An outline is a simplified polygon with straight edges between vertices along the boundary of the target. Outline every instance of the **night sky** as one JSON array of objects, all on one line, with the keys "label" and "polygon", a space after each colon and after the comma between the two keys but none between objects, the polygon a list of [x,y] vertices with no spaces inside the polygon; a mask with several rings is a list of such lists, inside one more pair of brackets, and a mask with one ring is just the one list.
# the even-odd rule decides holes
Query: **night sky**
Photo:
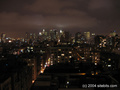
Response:
[{"label": "night sky", "polygon": [[38,33],[36,32],[42,31],[43,28],[47,30],[53,29],[57,29],[57,30],[61,29],[69,31],[72,33],[79,32],[77,31],[82,32],[87,31],[94,32],[97,34],[102,34],[106,35],[110,33],[111,31],[116,30],[116,31],[120,36],[120,0],[0,0],[0,35],[1,33],[5,33],[8,35],[6,36],[15,37],[23,37],[25,34],[25,32],[32,32]]}]

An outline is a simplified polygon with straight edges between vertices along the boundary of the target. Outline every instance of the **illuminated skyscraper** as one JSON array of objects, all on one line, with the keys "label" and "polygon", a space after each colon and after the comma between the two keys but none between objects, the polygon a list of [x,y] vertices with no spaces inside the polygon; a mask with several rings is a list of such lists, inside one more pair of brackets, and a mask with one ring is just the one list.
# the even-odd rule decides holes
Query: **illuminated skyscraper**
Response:
[{"label": "illuminated skyscraper", "polygon": [[25,40],[28,44],[29,42],[30,36],[28,32],[26,32],[25,36]]},{"label": "illuminated skyscraper", "polygon": [[115,37],[117,33],[115,32],[117,31],[114,31],[110,33],[111,38],[112,37]]},{"label": "illuminated skyscraper", "polygon": [[43,33],[39,32],[39,36],[43,35],[41,34]]},{"label": "illuminated skyscraper", "polygon": [[88,41],[90,38],[90,32],[84,32],[84,35]]},{"label": "illuminated skyscraper", "polygon": [[32,41],[33,37],[33,34],[31,32],[30,34],[30,38]]},{"label": "illuminated skyscraper", "polygon": [[29,39],[29,33],[27,31],[26,34],[25,39]]},{"label": "illuminated skyscraper", "polygon": [[60,30],[60,38],[62,34],[63,36],[64,32],[63,30],[62,30]]},{"label": "illuminated skyscraper", "polygon": [[1,35],[1,42],[4,43],[6,42],[6,35],[7,34],[3,33]]},{"label": "illuminated skyscraper", "polygon": [[47,36],[47,32],[45,32],[46,37]]},{"label": "illuminated skyscraper", "polygon": [[56,30],[50,30],[50,34],[51,40],[56,40]]},{"label": "illuminated skyscraper", "polygon": [[42,33],[45,34],[45,30],[44,28]]},{"label": "illuminated skyscraper", "polygon": [[37,36],[34,32],[33,34],[33,38],[34,40],[38,37]]}]

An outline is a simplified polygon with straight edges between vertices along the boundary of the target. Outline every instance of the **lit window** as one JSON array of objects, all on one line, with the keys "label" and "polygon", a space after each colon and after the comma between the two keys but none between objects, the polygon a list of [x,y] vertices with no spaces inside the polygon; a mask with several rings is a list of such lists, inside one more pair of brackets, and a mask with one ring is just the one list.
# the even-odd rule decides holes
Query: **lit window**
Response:
[{"label": "lit window", "polygon": [[61,49],[58,49],[58,51],[61,51]]},{"label": "lit window", "polygon": [[30,52],[30,50],[27,51]]},{"label": "lit window", "polygon": [[82,57],[80,58],[84,59],[86,58]]},{"label": "lit window", "polygon": [[108,67],[111,67],[111,65],[108,65]]},{"label": "lit window", "polygon": [[41,70],[41,74],[42,73],[45,71]]},{"label": "lit window", "polygon": [[64,54],[61,54],[61,56],[64,56]]},{"label": "lit window", "polygon": [[13,41],[9,40],[9,44],[10,43]]},{"label": "lit window", "polygon": [[110,57],[108,60],[109,61],[111,61]]},{"label": "lit window", "polygon": [[120,50],[120,48],[117,49]]},{"label": "lit window", "polygon": [[95,57],[95,60],[97,60],[97,57]]},{"label": "lit window", "polygon": [[51,65],[53,65],[52,62]]},{"label": "lit window", "polygon": [[72,58],[72,56],[69,56],[69,58]]},{"label": "lit window", "polygon": [[70,54],[73,52],[69,51]]},{"label": "lit window", "polygon": [[96,75],[98,75],[98,72],[96,72]]},{"label": "lit window", "polygon": [[49,44],[46,45],[49,46]]},{"label": "lit window", "polygon": [[57,57],[60,58],[60,56]]},{"label": "lit window", "polygon": [[97,63],[94,64],[97,65]]},{"label": "lit window", "polygon": [[50,62],[53,64],[53,61]]},{"label": "lit window", "polygon": [[39,51],[42,53],[42,50]]},{"label": "lit window", "polygon": [[69,84],[69,81],[67,81],[67,84]]},{"label": "lit window", "polygon": [[46,66],[47,65],[43,66],[46,67]]},{"label": "lit window", "polygon": [[32,80],[32,83],[34,83],[34,80]]},{"label": "lit window", "polygon": [[94,62],[97,63],[97,61]]},{"label": "lit window", "polygon": [[53,56],[54,56],[54,54],[50,54]]}]

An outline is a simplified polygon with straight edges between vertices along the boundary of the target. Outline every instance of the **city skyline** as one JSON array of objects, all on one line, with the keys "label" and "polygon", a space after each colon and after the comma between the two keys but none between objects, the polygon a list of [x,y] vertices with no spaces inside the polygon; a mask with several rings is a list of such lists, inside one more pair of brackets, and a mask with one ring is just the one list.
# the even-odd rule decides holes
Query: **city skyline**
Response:
[{"label": "city skyline", "polygon": [[120,23],[119,18],[120,13],[119,12],[119,7],[120,9],[119,3],[120,1],[118,0],[68,0],[50,0],[52,1],[44,0],[23,0],[25,1],[17,0],[10,0],[12,1],[6,0],[7,1],[2,0],[0,4],[0,35],[1,33],[5,33],[10,37],[23,37],[25,36],[25,32],[33,32],[37,33],[41,31],[42,31],[42,29],[50,30],[51,29],[55,29],[60,30],[60,29],[68,31],[75,34],[77,32],[85,32],[87,31],[92,32],[98,34],[102,34],[106,35],[110,33],[112,31],[116,30],[117,33],[120,34],[119,29],[120,29],[119,24]]},{"label": "city skyline", "polygon": [[[120,73],[120,34],[117,33],[119,32],[114,30],[110,31],[106,31],[109,33],[102,32],[105,34],[96,33],[93,31],[75,31],[65,30],[65,28],[59,30],[56,26],[56,29],[53,29],[45,28],[38,31],[28,31],[23,29],[24,31],[21,30],[21,32],[18,36],[19,31],[15,32],[9,31],[14,34],[11,36],[8,35],[12,35],[6,32],[2,33],[2,30],[0,33],[0,90],[67,90],[69,89],[78,90],[85,89],[83,88],[94,90],[98,89],[109,90],[120,90],[120,77],[119,79]],[[18,38],[14,38],[15,36],[20,37]],[[22,35],[20,34],[23,33]]]}]

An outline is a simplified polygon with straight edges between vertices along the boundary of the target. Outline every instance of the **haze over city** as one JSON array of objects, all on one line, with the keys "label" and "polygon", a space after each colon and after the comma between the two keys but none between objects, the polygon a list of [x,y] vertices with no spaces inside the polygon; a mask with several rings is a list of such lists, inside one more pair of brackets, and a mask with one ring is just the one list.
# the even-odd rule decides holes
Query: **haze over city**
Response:
[{"label": "haze over city", "polygon": [[103,34],[105,35],[110,33],[110,32],[115,30],[119,35],[120,31],[119,33],[120,25],[119,27],[120,19],[120,14],[119,9],[120,11],[120,5],[119,7],[120,0],[1,0],[0,3],[0,35],[1,33],[5,33],[8,35],[6,36],[15,37],[23,37],[25,36],[25,32],[32,32],[37,33],[45,29],[47,30],[54,29],[60,30],[61,29],[69,31],[73,33],[79,32],[83,32],[88,31],[93,32],[97,34]]}]

